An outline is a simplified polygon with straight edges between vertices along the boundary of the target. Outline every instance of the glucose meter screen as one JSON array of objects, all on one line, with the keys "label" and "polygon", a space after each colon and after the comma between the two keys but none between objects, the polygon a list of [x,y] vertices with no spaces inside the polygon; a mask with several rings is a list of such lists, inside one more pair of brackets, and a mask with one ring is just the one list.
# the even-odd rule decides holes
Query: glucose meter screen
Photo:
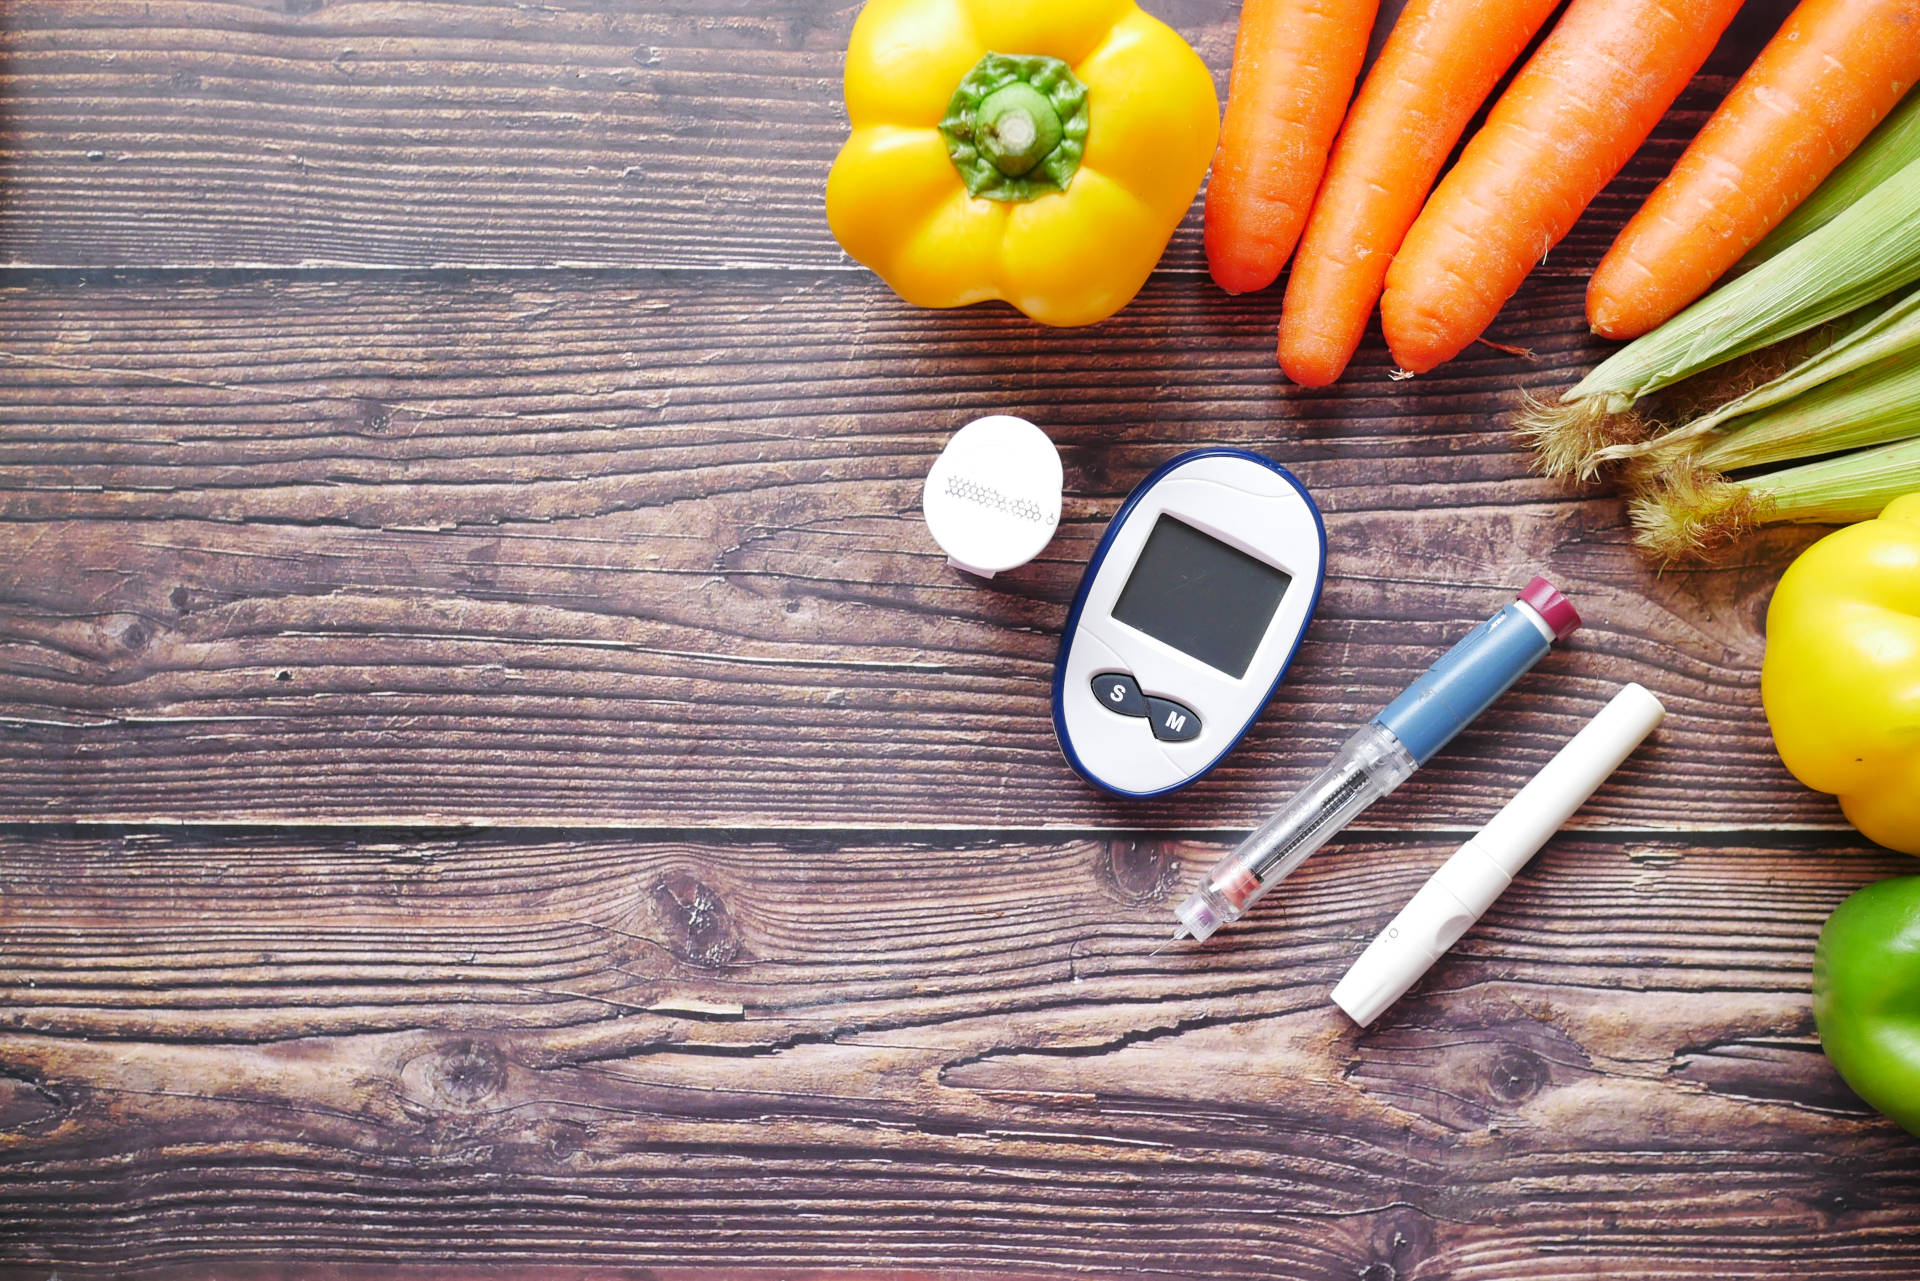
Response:
[{"label": "glucose meter screen", "polygon": [[1291,581],[1290,576],[1164,513],[1158,519],[1113,607],[1112,617],[1236,679],[1243,678]]}]

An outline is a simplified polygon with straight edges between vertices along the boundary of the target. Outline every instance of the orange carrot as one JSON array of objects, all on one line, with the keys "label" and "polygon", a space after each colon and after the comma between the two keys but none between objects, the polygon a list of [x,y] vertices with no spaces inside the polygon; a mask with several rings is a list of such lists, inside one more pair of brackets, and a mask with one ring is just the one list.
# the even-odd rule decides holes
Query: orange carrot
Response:
[{"label": "orange carrot", "polygon": [[1290,378],[1307,386],[1325,386],[1338,378],[1354,354],[1383,287],[1389,263],[1424,202],[1447,157],[1482,103],[1558,4],[1560,0],[1412,0],[1400,16],[1343,124],[1290,273],[1279,332],[1279,361]]},{"label": "orange carrot", "polygon": [[1822,182],[1862,141],[1920,76],[1920,0],[1803,0],[1698,134],[1674,168],[1620,234],[1590,280],[1586,312],[1595,333],[1626,340],[1649,332],[1699,297]]},{"label": "orange carrot", "polygon": [[1427,372],[1477,339],[1519,285],[1631,156],[1704,61],[1738,8],[1741,0],[1572,0],[1560,22],[1499,101],[1409,231],[1389,271],[1380,309],[1388,346],[1401,367],[1414,372]]},{"label": "orange carrot", "polygon": [[1379,0],[1245,0],[1236,45],[1228,103],[1206,203],[1205,244],[1213,279],[1231,294],[1263,289],[1277,278],[1298,238],[1359,74]]}]

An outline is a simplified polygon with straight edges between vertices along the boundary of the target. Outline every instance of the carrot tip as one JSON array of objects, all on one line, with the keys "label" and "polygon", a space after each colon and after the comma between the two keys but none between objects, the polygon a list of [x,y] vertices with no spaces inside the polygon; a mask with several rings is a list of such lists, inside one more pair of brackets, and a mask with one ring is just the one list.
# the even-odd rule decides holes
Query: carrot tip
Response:
[{"label": "carrot tip", "polygon": [[1524,407],[1515,420],[1515,430],[1524,444],[1534,452],[1536,469],[1551,478],[1590,481],[1596,477],[1602,464],[1597,455],[1607,447],[1636,441],[1647,436],[1647,425],[1635,414],[1609,412],[1605,397],[1584,397],[1571,401],[1545,401],[1529,391],[1524,393]]},{"label": "carrot tip", "polygon": [[1636,544],[1664,567],[1683,560],[1710,560],[1722,553],[1757,524],[1764,503],[1743,488],[1707,471],[1682,470],[1668,474],[1663,485],[1637,494],[1629,506]]},{"label": "carrot tip", "polygon": [[1538,359],[1533,349],[1498,342],[1488,339],[1483,336],[1475,340],[1480,344],[1501,353],[1526,359],[1530,361]]}]

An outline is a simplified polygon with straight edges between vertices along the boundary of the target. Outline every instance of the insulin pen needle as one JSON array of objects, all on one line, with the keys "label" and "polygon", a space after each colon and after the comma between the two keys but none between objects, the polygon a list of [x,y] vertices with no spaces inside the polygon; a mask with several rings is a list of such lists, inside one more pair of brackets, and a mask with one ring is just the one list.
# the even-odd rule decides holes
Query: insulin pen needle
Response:
[{"label": "insulin pen needle", "polygon": [[1150,956],[1156,956],[1191,936],[1186,926],[1183,924],[1176,929],[1171,938],[1149,953]]}]

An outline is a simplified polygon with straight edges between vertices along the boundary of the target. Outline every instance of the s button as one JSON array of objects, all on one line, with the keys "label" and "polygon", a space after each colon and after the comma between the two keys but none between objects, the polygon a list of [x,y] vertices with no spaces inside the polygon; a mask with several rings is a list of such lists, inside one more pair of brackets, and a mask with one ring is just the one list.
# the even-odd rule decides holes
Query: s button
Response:
[{"label": "s button", "polygon": [[1115,713],[1131,717],[1144,717],[1148,715],[1147,703],[1134,680],[1124,673],[1107,673],[1093,677],[1091,684],[1094,697],[1102,706]]}]

